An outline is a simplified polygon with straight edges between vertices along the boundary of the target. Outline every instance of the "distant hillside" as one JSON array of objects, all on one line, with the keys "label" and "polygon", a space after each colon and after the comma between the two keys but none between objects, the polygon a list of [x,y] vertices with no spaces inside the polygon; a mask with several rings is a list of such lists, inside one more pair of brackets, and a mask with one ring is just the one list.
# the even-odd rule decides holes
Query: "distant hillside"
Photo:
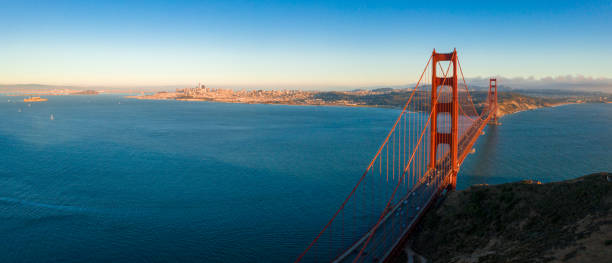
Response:
[{"label": "distant hillside", "polygon": [[560,97],[562,98],[549,98],[537,97],[529,96],[514,92],[502,92],[498,94],[498,116],[501,116],[521,111],[529,110],[538,108],[547,107],[570,103],[579,103],[584,101],[574,98]]},{"label": "distant hillside", "polygon": [[79,89],[78,87],[74,86],[52,85],[36,84],[9,84],[7,85],[0,85],[0,91],[11,92],[23,91],[36,90],[44,90],[65,89],[69,89],[74,90]]},{"label": "distant hillside", "polygon": [[[604,262],[611,262],[612,254],[612,173],[597,173],[566,181],[544,184],[528,181],[491,186],[484,185],[474,186],[466,190],[451,192],[439,207],[435,208],[425,216],[409,244],[413,251],[425,258],[430,262]],[[407,262],[406,253],[397,258],[396,262]]]},{"label": "distant hillside", "polygon": [[[516,112],[521,111],[564,104],[571,103],[596,102],[603,99],[599,93],[588,94],[582,93],[578,94],[566,94],[563,96],[548,97],[538,96],[531,96],[516,92],[503,91],[498,93],[499,116]],[[332,103],[336,101],[348,101],[356,105],[399,108],[403,107],[412,93],[411,89],[382,89],[378,91],[369,93],[357,92],[318,92],[313,95],[314,99],[319,99],[328,103]],[[421,109],[414,110],[422,110],[429,109],[430,101],[430,94],[427,92],[416,92],[413,98],[414,104],[419,105]],[[470,93],[477,111],[480,111],[485,105],[488,93],[487,91],[474,91]]]},{"label": "distant hillside", "polygon": [[98,95],[99,93],[98,91],[92,90],[84,90],[86,91],[74,92],[70,94],[72,95]]}]

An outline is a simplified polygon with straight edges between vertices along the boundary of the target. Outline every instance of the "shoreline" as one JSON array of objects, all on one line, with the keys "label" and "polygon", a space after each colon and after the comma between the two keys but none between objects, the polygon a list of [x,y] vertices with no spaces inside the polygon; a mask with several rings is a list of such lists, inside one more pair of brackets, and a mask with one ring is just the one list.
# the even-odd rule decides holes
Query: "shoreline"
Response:
[{"label": "shoreline", "polygon": [[[189,98],[188,99],[167,97],[155,97],[155,95],[150,95],[146,96],[125,96],[125,98],[143,100],[170,100],[179,101],[202,102],[209,102],[233,104],[247,104],[270,105],[299,106],[303,106],[346,107],[380,108],[401,110],[401,107],[397,107],[390,105],[372,105],[350,104],[322,103],[323,104],[305,103],[285,103],[263,102],[251,102],[229,101],[209,99]],[[498,108],[498,119],[504,116],[544,108],[550,108],[576,104],[581,104],[592,103],[594,102],[564,102],[562,103],[556,103],[549,105],[544,105],[522,104],[520,105],[527,105],[527,108],[514,111],[502,112]],[[506,104],[500,102],[500,106]],[[612,103],[612,102],[603,102],[606,103]]]},{"label": "shoreline", "polygon": [[502,114],[498,114],[498,118],[500,118],[506,115],[511,115],[519,113],[531,111],[539,109],[548,108],[552,108],[570,105],[579,104],[586,104],[590,102],[568,102],[566,103],[562,103],[553,105],[545,106],[539,106],[534,108],[524,109],[512,112],[510,112]]},{"label": "shoreline", "polygon": [[603,262],[612,255],[612,250],[608,249],[612,242],[612,198],[612,173],[602,172],[582,176],[577,178],[542,184],[538,181],[528,180],[492,185],[475,185],[463,190],[451,192],[427,213],[416,228],[414,234],[404,245],[404,251],[410,252],[398,255],[394,262],[406,262],[409,257],[421,257],[434,262],[469,262],[484,261],[488,262],[531,261]]},{"label": "shoreline", "polygon": [[[327,106],[338,107],[353,107],[376,108],[401,109],[401,108],[388,105],[376,105],[354,104],[344,104],[324,103],[320,104],[306,103],[284,103],[262,102],[250,102],[228,101],[221,100],[201,99],[187,99],[165,98],[145,98],[142,96],[124,96],[124,98],[142,100],[154,100],[167,101],[178,101],[201,102],[209,102],[231,104],[239,104],[262,105],[273,105],[296,106],[322,106],[329,107]],[[148,95],[144,97],[149,97]]]}]

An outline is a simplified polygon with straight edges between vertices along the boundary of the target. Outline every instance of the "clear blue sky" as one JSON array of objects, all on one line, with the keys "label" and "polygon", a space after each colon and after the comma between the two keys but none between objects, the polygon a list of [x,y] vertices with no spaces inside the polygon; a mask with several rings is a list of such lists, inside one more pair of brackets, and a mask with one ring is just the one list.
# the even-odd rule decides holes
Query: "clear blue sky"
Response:
[{"label": "clear blue sky", "polygon": [[573,74],[612,79],[612,1],[479,1],[467,3],[460,1],[238,1],[150,1],[0,1],[0,84],[15,83],[31,83],[108,86],[191,85],[200,82],[215,86],[337,87],[408,84],[416,80],[433,48],[443,52],[458,48],[466,77],[498,75],[509,77],[543,77]]}]

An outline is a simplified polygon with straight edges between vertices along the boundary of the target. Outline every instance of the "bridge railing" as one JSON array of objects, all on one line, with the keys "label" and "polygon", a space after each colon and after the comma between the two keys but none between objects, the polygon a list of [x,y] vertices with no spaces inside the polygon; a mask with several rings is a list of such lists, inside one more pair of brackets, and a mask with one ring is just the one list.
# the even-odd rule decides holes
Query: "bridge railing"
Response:
[{"label": "bridge railing", "polygon": [[[432,67],[440,67],[439,73],[445,80],[451,66],[431,65],[432,57],[430,57],[425,68],[396,121],[369,163],[364,173],[356,179],[356,184],[331,218],[314,239],[299,256],[295,262],[376,262],[385,259],[427,207],[449,183],[451,170],[450,145],[440,145],[436,154],[435,166],[430,168],[430,123],[433,108],[437,103],[447,105],[452,99],[452,91],[445,82],[437,93],[437,101],[431,101],[431,91]],[[462,82],[458,96],[459,110],[458,131],[459,147],[458,152],[463,157],[473,143],[472,138],[477,137],[482,127],[483,114],[488,114],[488,104],[479,115],[473,102],[459,64]],[[437,119],[437,129],[441,132],[450,130],[452,121],[450,114],[438,114]]]},{"label": "bridge railing", "polygon": [[[426,172],[427,143],[420,143],[426,136],[425,131],[431,109],[429,92],[427,88],[429,78],[428,71],[430,59],[418,82],[412,90],[408,99],[396,121],[376,152],[362,175],[357,180],[356,184],[344,201],[328,222],[298,258],[296,262],[330,261],[342,254],[358,243],[353,237],[364,236],[369,232],[387,231],[388,229],[375,229],[376,224],[387,216],[400,199],[408,193]],[[368,245],[373,244],[371,240],[367,240]]]}]

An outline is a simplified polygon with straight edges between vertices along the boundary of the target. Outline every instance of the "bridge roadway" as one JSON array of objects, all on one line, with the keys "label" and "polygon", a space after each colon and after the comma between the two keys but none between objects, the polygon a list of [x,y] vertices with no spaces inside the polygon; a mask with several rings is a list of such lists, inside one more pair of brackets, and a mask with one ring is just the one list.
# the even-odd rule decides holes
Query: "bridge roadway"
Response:
[{"label": "bridge roadway", "polygon": [[[342,254],[333,261],[338,263],[343,262],[355,262],[363,246],[367,241],[367,246],[357,261],[360,262],[385,262],[407,236],[414,228],[420,219],[434,202],[445,190],[451,182],[450,155],[448,152],[444,157],[437,162],[435,169],[431,169],[416,183],[414,187],[393,206],[380,222]],[[461,138],[458,144],[458,152],[459,166],[463,162],[476,140],[491,117],[490,113],[486,119],[478,118],[464,134]],[[447,171],[443,176],[442,171]]]}]

